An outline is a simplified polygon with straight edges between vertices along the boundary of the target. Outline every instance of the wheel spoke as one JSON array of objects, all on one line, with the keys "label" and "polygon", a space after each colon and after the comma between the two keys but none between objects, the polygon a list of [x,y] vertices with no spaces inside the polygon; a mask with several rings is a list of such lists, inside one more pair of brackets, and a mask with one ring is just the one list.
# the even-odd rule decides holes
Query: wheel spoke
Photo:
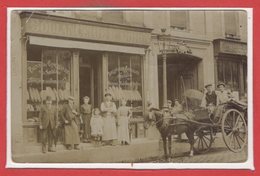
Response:
[{"label": "wheel spoke", "polygon": [[209,146],[204,138],[201,139],[204,141],[204,142],[207,148],[209,148]]},{"label": "wheel spoke", "polygon": [[236,127],[240,119],[240,115],[238,115],[235,123],[234,127]]},{"label": "wheel spoke", "polygon": [[232,128],[232,126],[227,119],[225,121],[230,128]]},{"label": "wheel spoke", "polygon": [[242,142],[244,143],[245,142],[243,138],[239,135],[237,135]]},{"label": "wheel spoke", "polygon": [[241,146],[237,137],[236,135],[235,138],[239,146],[240,149],[241,147]]},{"label": "wheel spoke", "polygon": [[205,138],[209,141],[212,141],[206,136],[203,137]]},{"label": "wheel spoke", "polygon": [[201,138],[202,150],[204,149],[203,141],[203,137]]},{"label": "wheel spoke", "polygon": [[229,146],[232,147],[232,143],[233,133],[231,133],[230,137]]}]

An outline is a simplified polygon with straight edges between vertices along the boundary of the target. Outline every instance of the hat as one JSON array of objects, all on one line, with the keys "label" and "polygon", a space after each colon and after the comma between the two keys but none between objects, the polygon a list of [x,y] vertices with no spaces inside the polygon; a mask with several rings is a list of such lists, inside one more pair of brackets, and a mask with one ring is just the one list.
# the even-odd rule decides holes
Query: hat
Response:
[{"label": "hat", "polygon": [[167,100],[167,103],[172,103],[172,101],[171,100]]},{"label": "hat", "polygon": [[219,82],[217,86],[219,88],[220,85],[223,85],[225,88],[225,83],[221,82]]},{"label": "hat", "polygon": [[83,99],[89,99],[89,97],[88,96],[84,96]]},{"label": "hat", "polygon": [[210,86],[212,86],[212,84],[206,84],[205,87],[206,88]]},{"label": "hat", "polygon": [[46,99],[46,101],[52,101],[52,100],[51,96],[47,96]]},{"label": "hat", "polygon": [[107,96],[111,96],[113,95],[109,92],[106,92],[104,96],[106,97]]},{"label": "hat", "polygon": [[69,95],[68,100],[70,100],[74,101],[74,97],[70,96]]}]

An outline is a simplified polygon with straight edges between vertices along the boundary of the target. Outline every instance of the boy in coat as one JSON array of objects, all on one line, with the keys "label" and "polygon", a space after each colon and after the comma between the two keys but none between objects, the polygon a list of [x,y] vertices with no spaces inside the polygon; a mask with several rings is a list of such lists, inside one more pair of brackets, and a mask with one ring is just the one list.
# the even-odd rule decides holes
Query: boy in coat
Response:
[{"label": "boy in coat", "polygon": [[51,152],[55,152],[55,150],[53,147],[53,143],[55,136],[55,129],[57,128],[58,124],[58,120],[56,108],[52,106],[52,100],[50,96],[47,96],[45,105],[43,105],[40,111],[39,117],[39,121],[40,123],[39,128],[41,129],[42,135],[42,152],[45,153],[46,153],[46,146],[48,142],[48,151]]}]

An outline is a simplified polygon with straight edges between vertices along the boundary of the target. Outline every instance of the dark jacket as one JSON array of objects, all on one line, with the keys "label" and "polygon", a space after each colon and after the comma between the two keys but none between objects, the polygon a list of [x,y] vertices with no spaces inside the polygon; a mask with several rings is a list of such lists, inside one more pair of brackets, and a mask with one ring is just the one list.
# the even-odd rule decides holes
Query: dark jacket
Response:
[{"label": "dark jacket", "polygon": [[47,105],[43,105],[41,108],[39,116],[39,121],[42,126],[43,129],[47,129],[49,124],[50,124],[52,129],[54,129],[58,123],[58,121],[57,112],[55,107],[51,106],[51,108],[47,108]]},{"label": "dark jacket", "polygon": [[[75,123],[77,121],[76,117],[77,119],[77,115],[72,112],[74,110],[67,104],[65,105],[64,106],[64,107],[61,113],[61,118],[63,122],[63,124],[67,125],[65,124],[65,120],[69,121],[68,122],[67,126],[68,125],[71,124],[71,123],[74,119]],[[73,109],[76,110],[76,108]]]},{"label": "dark jacket", "polygon": [[206,96],[206,106],[210,105],[211,104],[215,106],[217,105],[217,96],[215,92],[216,91],[212,91],[212,92],[210,95],[207,91]]}]

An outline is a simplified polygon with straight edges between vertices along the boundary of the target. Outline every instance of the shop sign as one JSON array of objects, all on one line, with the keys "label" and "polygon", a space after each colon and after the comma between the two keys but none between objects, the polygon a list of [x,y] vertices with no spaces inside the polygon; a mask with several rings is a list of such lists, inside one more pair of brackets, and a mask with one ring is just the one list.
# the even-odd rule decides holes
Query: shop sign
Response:
[{"label": "shop sign", "polygon": [[111,27],[97,26],[78,23],[73,23],[61,21],[53,21],[48,19],[44,19],[30,18],[26,23],[24,28],[24,32],[28,33],[44,35],[63,37],[67,37],[81,39],[101,41],[120,43],[132,44],[139,45],[149,45],[151,37],[149,32],[136,31]]},{"label": "shop sign", "polygon": [[220,42],[219,52],[223,53],[232,54],[241,55],[245,55],[246,57],[247,53],[247,45],[243,43],[241,43],[230,41],[223,41],[225,40],[221,41]]}]

